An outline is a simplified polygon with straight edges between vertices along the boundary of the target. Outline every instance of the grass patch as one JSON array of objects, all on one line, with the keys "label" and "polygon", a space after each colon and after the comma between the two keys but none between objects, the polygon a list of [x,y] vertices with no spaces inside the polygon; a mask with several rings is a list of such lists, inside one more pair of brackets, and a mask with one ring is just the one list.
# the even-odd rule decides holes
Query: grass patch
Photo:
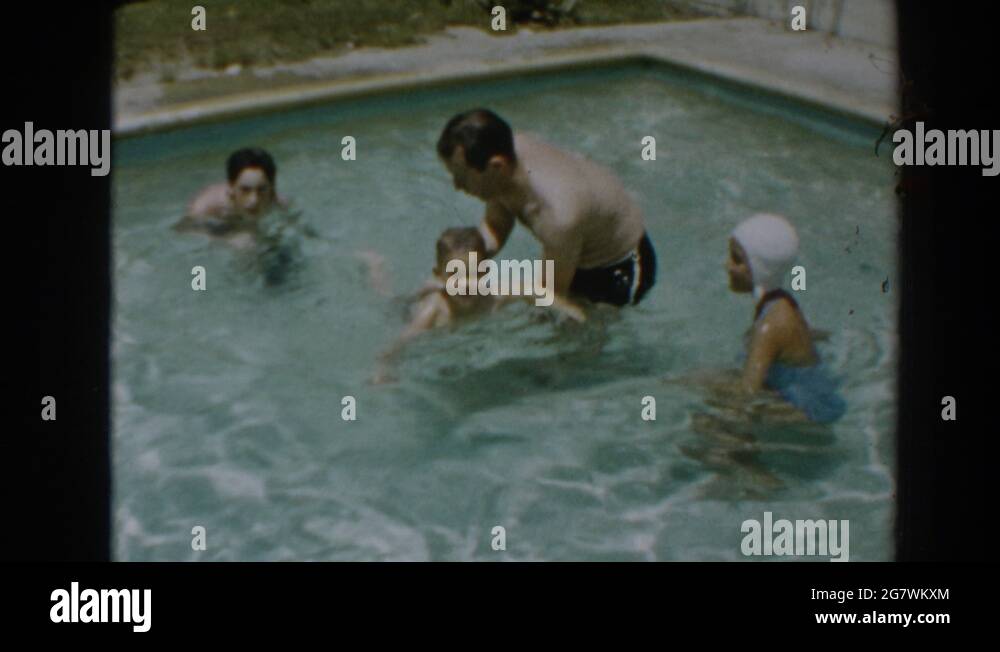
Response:
[{"label": "grass patch", "polygon": [[516,31],[517,24],[531,23],[553,27],[644,22],[692,18],[700,15],[683,1],[661,0],[486,0],[195,0],[206,9],[206,31],[196,31],[191,28],[193,3],[176,0],[150,0],[123,5],[115,13],[115,69],[117,78],[126,79],[137,73],[160,70],[164,66],[190,65],[201,68],[222,69],[233,64],[248,66],[300,61],[318,56],[338,54],[352,48],[368,46],[397,47],[421,43],[424,36],[442,31],[448,25],[478,26],[500,37],[505,33],[490,31],[490,5],[499,4],[508,9],[508,33]]}]

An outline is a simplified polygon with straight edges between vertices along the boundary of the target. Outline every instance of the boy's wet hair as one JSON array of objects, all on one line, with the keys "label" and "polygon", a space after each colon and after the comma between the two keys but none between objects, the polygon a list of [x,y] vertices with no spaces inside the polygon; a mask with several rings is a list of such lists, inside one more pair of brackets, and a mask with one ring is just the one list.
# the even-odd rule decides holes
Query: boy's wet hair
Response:
[{"label": "boy's wet hair", "polygon": [[437,150],[440,157],[446,160],[451,158],[456,147],[462,145],[467,164],[476,170],[484,171],[490,158],[496,155],[502,155],[512,162],[516,162],[513,141],[513,133],[508,123],[488,109],[475,109],[455,115],[447,124],[437,142]]},{"label": "boy's wet hair", "polygon": [[232,153],[227,160],[227,176],[229,183],[233,183],[244,169],[255,167],[262,169],[272,186],[275,182],[276,166],[270,154],[261,148],[243,148]]},{"label": "boy's wet hair", "polygon": [[468,254],[475,251],[481,260],[486,258],[486,245],[481,233],[476,227],[454,227],[445,230],[439,238],[436,246],[438,267],[443,271],[446,267],[448,262],[458,256],[468,262]]}]

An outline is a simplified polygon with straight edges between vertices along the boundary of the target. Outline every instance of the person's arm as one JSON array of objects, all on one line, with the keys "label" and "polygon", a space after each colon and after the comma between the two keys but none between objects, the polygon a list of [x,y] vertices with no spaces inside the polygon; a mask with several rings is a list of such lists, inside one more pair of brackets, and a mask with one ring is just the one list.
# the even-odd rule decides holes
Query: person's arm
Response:
[{"label": "person's arm", "polygon": [[766,315],[755,324],[751,339],[747,358],[742,377],[744,390],[751,393],[756,393],[763,388],[771,366],[777,358],[787,336],[787,329],[777,310]]},{"label": "person's arm", "polygon": [[[551,307],[561,314],[574,321],[581,322],[586,321],[586,317],[582,308],[576,303],[566,298],[555,295]],[[526,302],[535,307],[538,297],[534,295],[520,295],[518,296],[496,297],[496,305],[498,308],[506,305],[510,303],[521,302]]]},{"label": "person's arm", "polygon": [[419,303],[410,324],[406,327],[400,337],[400,341],[407,342],[421,333],[437,326],[445,324],[450,321],[451,315],[447,303],[438,292],[429,295]]},{"label": "person's arm", "polygon": [[179,232],[195,232],[204,233],[212,236],[223,237],[233,230],[230,224],[223,218],[212,216],[196,217],[188,215],[182,218],[172,227]]},{"label": "person's arm", "polygon": [[392,368],[405,347],[416,336],[441,324],[450,321],[451,315],[446,301],[438,294],[434,293],[424,298],[416,307],[413,318],[393,344],[379,356],[378,364],[373,383],[380,384],[393,380]]},{"label": "person's arm", "polygon": [[485,215],[479,229],[486,243],[487,254],[491,257],[500,251],[506,242],[514,226],[516,219],[507,209],[497,202],[487,202]]},{"label": "person's arm", "polygon": [[[569,298],[569,290],[576,272],[582,249],[582,240],[576,229],[568,228],[548,229],[544,234],[543,253],[544,287],[549,288],[550,283],[554,284],[554,298],[552,306],[562,314],[576,321],[585,321],[585,316],[581,307]],[[548,260],[553,261],[554,279],[548,278]]]},{"label": "person's arm", "polygon": [[586,316],[581,306],[566,297],[561,297],[557,294],[554,298],[552,306],[561,314],[576,322],[582,322],[586,321]]},{"label": "person's arm", "polygon": [[221,183],[211,185],[203,189],[189,204],[186,212],[188,217],[195,218],[223,217],[229,212],[231,205],[227,184]]},{"label": "person's arm", "polygon": [[230,229],[230,225],[226,218],[230,206],[226,184],[214,184],[203,189],[186,207],[185,215],[174,225],[174,229],[180,231],[198,231],[208,233],[212,235],[221,235]]}]

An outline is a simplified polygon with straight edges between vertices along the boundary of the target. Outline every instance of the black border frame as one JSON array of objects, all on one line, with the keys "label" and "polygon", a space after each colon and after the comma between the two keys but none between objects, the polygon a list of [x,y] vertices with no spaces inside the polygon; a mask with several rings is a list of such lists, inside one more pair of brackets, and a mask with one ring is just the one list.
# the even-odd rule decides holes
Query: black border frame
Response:
[{"label": "black border frame", "polygon": [[[6,561],[107,561],[111,559],[109,349],[108,339],[111,304],[111,177],[91,177],[87,168],[1,168],[0,175],[11,234],[7,251],[20,257],[8,263],[8,290],[15,291],[11,318],[19,329],[10,343],[21,365],[7,375],[17,387],[16,428],[2,440],[10,485],[5,494],[17,530],[29,534],[4,538]],[[977,168],[907,168],[902,170],[900,355],[897,434],[898,452],[897,560],[973,561],[991,558],[986,476],[992,441],[987,414],[993,387],[971,376],[970,367],[997,369],[995,348],[987,345],[997,326],[990,312],[991,250],[996,239],[996,197],[1000,179],[983,177]],[[37,27],[12,32],[0,43],[6,68],[2,127],[24,123],[108,129],[111,125],[112,3],[71,3],[45,16],[19,5],[5,9],[6,24]],[[925,120],[935,128],[995,128],[1000,115],[992,87],[995,77],[992,29],[998,22],[998,7],[988,4],[960,9],[909,0],[898,2],[904,110],[927,111]],[[940,399],[946,394],[958,398],[959,421],[942,422]],[[40,421],[40,396],[57,396],[58,421]]]}]

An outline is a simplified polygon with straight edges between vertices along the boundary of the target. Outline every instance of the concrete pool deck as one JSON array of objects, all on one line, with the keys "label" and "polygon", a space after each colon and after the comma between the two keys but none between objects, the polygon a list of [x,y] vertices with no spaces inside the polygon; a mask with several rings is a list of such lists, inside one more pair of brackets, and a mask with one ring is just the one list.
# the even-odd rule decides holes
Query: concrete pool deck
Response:
[{"label": "concrete pool deck", "polygon": [[176,82],[160,83],[152,75],[115,85],[113,133],[129,136],[203,122],[431,84],[482,79],[638,59],[658,61],[759,88],[876,124],[884,124],[897,110],[897,52],[875,44],[839,38],[818,31],[792,32],[782,24],[757,18],[708,18],[700,20],[533,32],[523,28],[508,36],[494,36],[476,28],[454,27],[418,46],[396,49],[363,48],[340,56],[241,71],[224,72],[193,70],[178,75]]}]

